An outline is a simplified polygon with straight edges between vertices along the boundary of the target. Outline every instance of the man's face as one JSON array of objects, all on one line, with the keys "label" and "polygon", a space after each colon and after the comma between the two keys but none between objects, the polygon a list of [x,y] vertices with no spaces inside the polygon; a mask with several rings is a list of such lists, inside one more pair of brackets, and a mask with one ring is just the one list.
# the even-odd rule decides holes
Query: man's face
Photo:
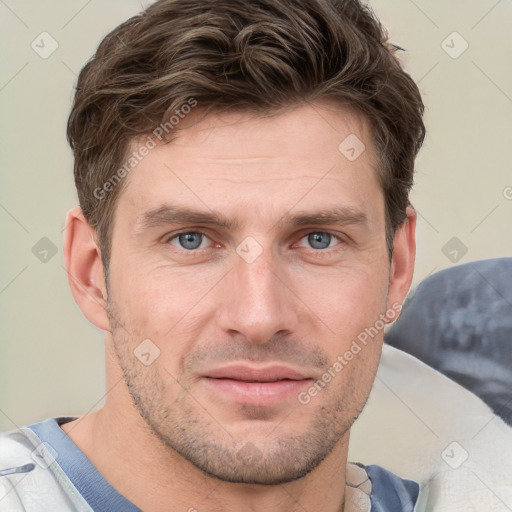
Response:
[{"label": "man's face", "polygon": [[[361,411],[372,386],[381,351],[383,315],[389,307],[387,296],[390,267],[386,248],[384,198],[377,177],[375,150],[367,126],[360,116],[326,104],[302,106],[270,118],[256,118],[247,114],[211,114],[184,131],[173,142],[153,148],[130,174],[116,210],[109,275],[108,310],[115,347],[128,387],[140,414],[162,441],[202,470],[225,481],[274,484],[298,479],[316,467],[329,455]],[[366,343],[352,344],[366,329],[375,328]],[[177,210],[197,212],[196,218],[188,218]],[[217,217],[226,222],[207,222],[206,217]],[[367,148],[355,159],[362,147],[355,137]],[[354,354],[348,361],[344,354],[348,351]]]}]

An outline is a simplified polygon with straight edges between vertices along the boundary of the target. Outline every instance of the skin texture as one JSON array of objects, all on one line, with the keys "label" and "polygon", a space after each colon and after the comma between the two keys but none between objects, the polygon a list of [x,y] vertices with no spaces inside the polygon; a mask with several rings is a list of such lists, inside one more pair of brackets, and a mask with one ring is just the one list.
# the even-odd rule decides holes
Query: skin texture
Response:
[{"label": "skin texture", "polygon": [[[244,113],[213,113],[179,132],[178,139],[152,149],[130,174],[117,204],[107,291],[96,236],[77,207],[68,213],[64,253],[74,298],[88,319],[105,332],[107,393],[104,407],[62,427],[112,485],[143,510],[165,510],[338,511],[344,509],[344,478],[350,427],[364,406],[373,383],[382,348],[382,329],[305,404],[298,400],[298,391],[308,391],[349,348],[360,333],[376,324],[405,299],[412,278],[415,250],[415,214],[412,208],[396,234],[392,262],[388,258],[385,237],[384,197],[378,181],[376,155],[364,117],[331,103],[321,102],[293,107],[271,117],[257,117]],[[228,395],[203,377],[209,370],[237,363],[257,369],[277,363],[301,372],[310,379],[279,400]],[[167,204],[210,214],[217,213],[237,224],[229,227],[192,221],[143,226],[143,214]],[[292,225],[288,217],[343,207],[350,215],[344,222]],[[338,150],[339,144],[352,133],[365,143],[365,150],[353,162]],[[202,232],[187,239],[200,243],[199,249],[185,250],[176,234]],[[146,364],[136,357],[143,351]]]}]

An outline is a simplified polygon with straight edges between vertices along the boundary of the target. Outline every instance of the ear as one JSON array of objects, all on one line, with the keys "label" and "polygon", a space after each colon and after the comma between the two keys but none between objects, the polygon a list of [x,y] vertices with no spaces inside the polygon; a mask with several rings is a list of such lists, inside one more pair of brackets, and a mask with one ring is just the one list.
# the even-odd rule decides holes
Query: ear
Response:
[{"label": "ear", "polygon": [[106,310],[106,301],[107,295],[103,267],[101,259],[101,254],[96,241],[95,231],[89,224],[85,218],[80,207],[75,207],[68,212],[66,218],[66,226],[63,245],[64,257],[71,291],[76,302],[88,320],[97,327],[105,331],[110,331],[109,319]]},{"label": "ear", "polygon": [[[406,218],[396,232],[394,238],[394,246],[391,264],[387,303],[387,311],[397,311],[397,304],[402,304],[405,299],[410,288],[413,276],[416,250],[415,232],[417,215],[413,207],[409,206],[406,210]],[[394,316],[390,321],[394,321],[397,318]]]}]

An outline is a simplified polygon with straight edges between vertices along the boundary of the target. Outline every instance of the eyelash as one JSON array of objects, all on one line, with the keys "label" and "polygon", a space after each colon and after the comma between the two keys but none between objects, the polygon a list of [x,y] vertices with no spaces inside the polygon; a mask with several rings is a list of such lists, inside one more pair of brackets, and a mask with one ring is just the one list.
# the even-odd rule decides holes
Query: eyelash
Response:
[{"label": "eyelash", "polygon": [[[339,242],[335,246],[322,249],[316,249],[309,247],[314,252],[319,255],[329,253],[339,245],[347,242],[340,234],[336,234],[332,232],[328,231],[311,230],[302,234],[298,241],[300,241],[309,235],[316,233],[327,234],[331,236]],[[197,230],[186,230],[174,234],[170,236],[165,237],[164,243],[170,245],[171,240],[177,239],[180,235],[189,234],[199,234],[207,238],[213,242],[210,236],[206,233],[202,231]],[[189,250],[179,247],[175,247],[180,251],[191,256],[197,255],[201,251],[208,248],[198,249],[193,249]]]}]

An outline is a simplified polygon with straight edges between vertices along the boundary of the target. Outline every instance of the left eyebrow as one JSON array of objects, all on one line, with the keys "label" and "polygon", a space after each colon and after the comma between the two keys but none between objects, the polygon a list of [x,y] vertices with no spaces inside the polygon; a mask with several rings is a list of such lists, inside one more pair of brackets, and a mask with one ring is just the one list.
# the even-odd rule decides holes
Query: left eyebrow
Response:
[{"label": "left eyebrow", "polygon": [[300,212],[292,214],[290,213],[285,214],[276,224],[277,226],[288,225],[294,227],[298,227],[308,225],[321,225],[328,224],[339,225],[362,224],[368,224],[368,218],[366,214],[360,210],[350,207],[339,207],[313,212]]}]

